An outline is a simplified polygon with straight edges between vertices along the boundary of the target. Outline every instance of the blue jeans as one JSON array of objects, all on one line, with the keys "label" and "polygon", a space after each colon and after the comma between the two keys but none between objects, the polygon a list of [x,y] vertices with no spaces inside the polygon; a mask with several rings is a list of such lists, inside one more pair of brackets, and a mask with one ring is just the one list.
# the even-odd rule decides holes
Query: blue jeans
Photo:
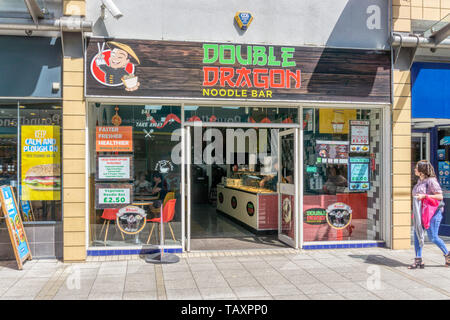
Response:
[{"label": "blue jeans", "polygon": [[[431,220],[429,229],[426,230],[429,240],[431,241],[438,246],[445,255],[448,254],[448,251],[445,244],[441,238],[439,238],[438,233],[439,227],[443,217],[442,214],[442,210],[438,210],[434,215]],[[421,258],[422,256],[422,247],[419,246],[419,242],[415,231],[414,234],[414,244],[415,248],[416,258]]]}]

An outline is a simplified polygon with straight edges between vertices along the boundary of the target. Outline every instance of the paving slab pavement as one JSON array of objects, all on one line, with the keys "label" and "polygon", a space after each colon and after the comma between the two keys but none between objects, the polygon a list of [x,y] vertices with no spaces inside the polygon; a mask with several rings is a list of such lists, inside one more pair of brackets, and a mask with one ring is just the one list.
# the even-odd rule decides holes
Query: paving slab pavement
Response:
[{"label": "paving slab pavement", "polygon": [[99,257],[91,258],[86,263],[65,263],[55,260],[34,260],[25,262],[23,270],[18,270],[14,261],[0,261],[0,300],[30,299],[79,300],[148,300],[183,299],[200,300],[204,299],[283,300],[330,300],[366,300],[396,299],[425,300],[450,299],[450,268],[445,267],[441,252],[433,245],[427,244],[424,250],[426,267],[422,270],[408,270],[407,266],[413,261],[413,250],[396,251],[380,248],[304,251],[286,250],[249,252],[232,252],[224,255],[220,252],[182,253],[180,263],[169,265],[154,265],[146,263],[141,256],[121,256],[114,260]]}]

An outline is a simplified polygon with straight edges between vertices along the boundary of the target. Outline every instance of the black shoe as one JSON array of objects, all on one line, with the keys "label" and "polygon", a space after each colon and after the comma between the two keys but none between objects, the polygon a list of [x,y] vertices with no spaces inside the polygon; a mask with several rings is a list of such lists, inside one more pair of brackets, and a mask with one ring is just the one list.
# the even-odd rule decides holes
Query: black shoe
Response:
[{"label": "black shoe", "polygon": [[450,267],[450,252],[446,255],[444,255],[445,259],[445,263],[447,267]]},{"label": "black shoe", "polygon": [[408,267],[408,269],[415,269],[417,268],[424,269],[425,266],[423,262],[422,263],[422,258],[415,258],[415,260],[413,264]]}]

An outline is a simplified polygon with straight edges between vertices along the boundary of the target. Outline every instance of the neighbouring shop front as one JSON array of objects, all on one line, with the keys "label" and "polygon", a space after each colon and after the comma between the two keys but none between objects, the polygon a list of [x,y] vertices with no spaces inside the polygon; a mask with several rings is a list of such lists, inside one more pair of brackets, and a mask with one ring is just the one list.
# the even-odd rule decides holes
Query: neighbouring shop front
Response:
[{"label": "neighbouring shop front", "polygon": [[[163,240],[165,248],[176,251],[258,249],[290,246],[303,249],[380,246],[390,237],[390,138],[391,65],[388,51],[283,46],[89,38],[86,52],[86,85],[89,163],[87,183],[89,187],[89,229],[87,242],[89,255],[121,254],[156,250]],[[160,236],[161,206],[165,229],[162,241]]]},{"label": "neighbouring shop front", "polygon": [[[440,235],[450,236],[450,155],[449,151],[450,141],[450,64],[438,62],[415,62],[411,68],[411,90],[412,112],[412,158],[411,169],[413,170],[415,165],[419,160],[424,159],[428,160],[432,163],[434,167],[443,191],[445,206],[443,218],[439,231]],[[417,178],[412,173],[412,184],[415,184]]]},{"label": "neighbouring shop front", "polygon": [[[3,75],[0,79],[0,185],[12,186],[17,200],[33,258],[41,258],[62,257],[62,244],[61,163],[62,118],[60,85],[61,81],[61,66],[62,62],[61,43],[59,38],[0,36],[0,44],[3,49],[0,55]],[[0,219],[0,259],[13,259],[14,255],[9,234],[3,219]]]}]

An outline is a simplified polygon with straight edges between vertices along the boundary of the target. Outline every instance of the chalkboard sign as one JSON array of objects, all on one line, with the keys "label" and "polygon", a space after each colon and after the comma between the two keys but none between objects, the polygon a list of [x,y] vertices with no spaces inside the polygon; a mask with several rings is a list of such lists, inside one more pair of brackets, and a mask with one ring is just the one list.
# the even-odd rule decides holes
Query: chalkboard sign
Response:
[{"label": "chalkboard sign", "polygon": [[32,259],[30,248],[27,239],[22,221],[13,190],[11,186],[2,186],[0,189],[0,199],[2,211],[5,218],[6,224],[9,234],[18,266],[20,270],[23,268],[23,261]]}]

